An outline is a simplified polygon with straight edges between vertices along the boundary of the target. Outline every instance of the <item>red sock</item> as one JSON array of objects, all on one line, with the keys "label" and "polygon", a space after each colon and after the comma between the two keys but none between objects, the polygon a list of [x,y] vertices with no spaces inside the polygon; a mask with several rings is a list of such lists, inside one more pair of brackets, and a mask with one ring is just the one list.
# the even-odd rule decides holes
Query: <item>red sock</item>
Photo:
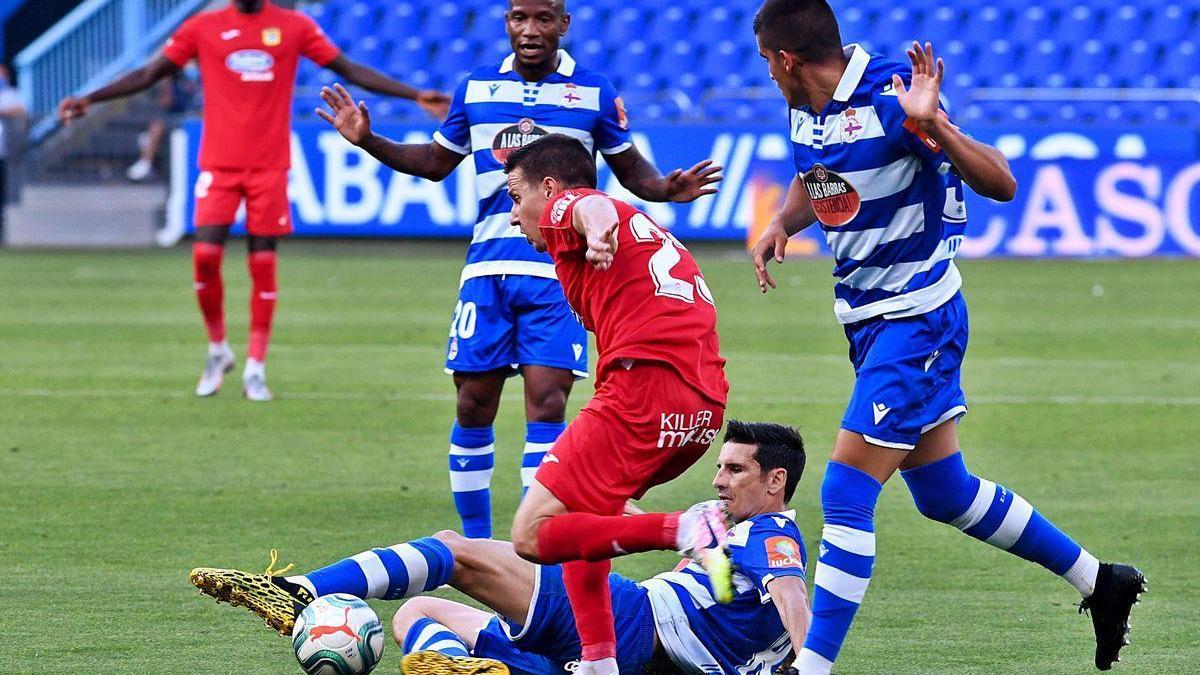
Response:
[{"label": "red sock", "polygon": [[616,656],[616,643],[614,622],[608,578],[612,564],[606,560],[601,562],[570,561],[562,565],[563,581],[574,615],[577,629],[582,645],[582,659],[588,662]]},{"label": "red sock", "polygon": [[247,357],[261,362],[266,358],[273,314],[276,304],[277,285],[276,280],[276,253],[272,251],[256,251],[249,254],[248,263],[252,284],[250,307],[250,324]]},{"label": "red sock", "polygon": [[226,337],[226,330],[223,309],[223,282],[221,274],[222,257],[224,249],[222,245],[206,242],[197,241],[193,245],[194,287],[201,312],[203,317],[210,342],[217,343],[224,341]]},{"label": "red sock", "polygon": [[549,518],[537,530],[538,556],[545,564],[573,560],[600,561],[627,554],[658,550],[675,550],[679,513],[655,513],[627,516],[602,516],[585,513],[568,513]]}]

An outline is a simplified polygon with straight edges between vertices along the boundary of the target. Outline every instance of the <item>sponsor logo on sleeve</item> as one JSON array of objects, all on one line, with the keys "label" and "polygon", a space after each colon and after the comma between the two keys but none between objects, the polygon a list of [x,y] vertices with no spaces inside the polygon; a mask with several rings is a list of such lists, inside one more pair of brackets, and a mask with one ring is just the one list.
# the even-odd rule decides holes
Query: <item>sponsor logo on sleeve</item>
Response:
[{"label": "sponsor logo on sleeve", "polygon": [[769,568],[775,569],[780,568],[803,568],[803,563],[801,559],[799,546],[793,538],[786,536],[775,536],[765,539],[765,545]]},{"label": "sponsor logo on sleeve", "polygon": [[579,199],[581,195],[575,192],[567,191],[562,194],[554,203],[551,209],[550,217],[552,225],[557,225],[561,223],[567,208],[575,201]]},{"label": "sponsor logo on sleeve", "polygon": [[628,130],[628,116],[622,97],[616,97],[614,102],[616,107],[618,125],[623,130]]},{"label": "sponsor logo on sleeve", "polygon": [[231,71],[240,75],[242,82],[269,82],[274,80],[274,74],[272,69],[275,63],[274,58],[268,53],[262,50],[254,49],[246,49],[233,52],[226,57],[225,66]]},{"label": "sponsor logo on sleeve", "polygon": [[861,208],[861,201],[857,190],[842,176],[818,163],[801,176],[815,214],[820,222],[827,227],[839,227],[847,224],[855,218]]}]

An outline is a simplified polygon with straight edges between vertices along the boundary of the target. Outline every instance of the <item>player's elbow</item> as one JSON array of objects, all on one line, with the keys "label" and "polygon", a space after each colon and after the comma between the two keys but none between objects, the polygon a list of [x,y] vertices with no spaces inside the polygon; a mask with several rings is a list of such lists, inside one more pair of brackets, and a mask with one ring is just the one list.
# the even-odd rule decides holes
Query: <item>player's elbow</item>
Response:
[{"label": "player's elbow", "polygon": [[1012,174],[1006,172],[1001,178],[995,188],[993,194],[988,196],[992,199],[999,202],[1007,202],[1011,201],[1015,198],[1017,189],[1017,183]]}]

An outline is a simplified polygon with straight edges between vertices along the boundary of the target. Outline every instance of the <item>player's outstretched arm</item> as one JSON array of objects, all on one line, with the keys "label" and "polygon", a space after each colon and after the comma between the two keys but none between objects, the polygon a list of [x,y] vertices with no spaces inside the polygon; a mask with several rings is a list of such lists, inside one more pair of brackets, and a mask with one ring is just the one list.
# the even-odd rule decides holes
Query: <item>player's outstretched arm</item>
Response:
[{"label": "player's outstretched arm", "polygon": [[752,249],[751,255],[761,292],[766,293],[768,289],[776,288],[776,284],[765,266],[773,258],[778,264],[783,262],[789,237],[812,224],[816,219],[809,198],[800,178],[797,175],[789,186],[783,207],[770,222]]},{"label": "player's outstretched arm", "polygon": [[363,101],[355,102],[344,87],[336,83],[333,88],[323,87],[320,95],[330,109],[316,109],[316,114],[332,125],[347,141],[365,150],[382,163],[396,171],[436,181],[440,181],[450,174],[464,157],[451,151],[435,142],[424,144],[401,144],[374,133],[371,127],[369,111]]},{"label": "player's outstretched arm", "polygon": [[572,222],[574,229],[586,238],[588,249],[585,255],[586,260],[597,270],[604,271],[610,267],[617,248],[616,230],[620,223],[620,219],[615,207],[609,199],[598,195],[590,195],[578,200],[572,211]]},{"label": "player's outstretched arm", "polygon": [[163,56],[159,55],[145,65],[92,92],[79,97],[67,97],[60,102],[58,109],[59,120],[67,124],[71,119],[85,115],[91,104],[128,96],[142,91],[150,87],[163,78],[173,74],[179,70],[179,66]]},{"label": "player's outstretched arm", "polygon": [[918,125],[922,132],[941,147],[965,182],[979,195],[999,201],[1010,201],[1015,195],[1017,185],[1006,158],[995,148],[970,138],[951,123],[938,109],[940,89],[944,76],[944,62],[935,56],[932,44],[927,41],[923,47],[914,41],[911,49],[907,50],[913,73],[911,86],[906,88],[899,75],[893,75],[893,83],[899,103],[909,119]]},{"label": "player's outstretched arm", "polygon": [[704,160],[686,171],[678,168],[664,177],[634,146],[621,152],[604,158],[621,184],[642,200],[656,202],[690,202],[702,196],[717,193],[716,184],[722,180],[722,166],[712,164],[712,160]]},{"label": "player's outstretched arm", "polygon": [[767,589],[785,627],[788,632],[793,647],[794,653],[798,654],[803,646],[811,618],[804,578],[799,576],[783,576],[772,579],[767,585]]},{"label": "player's outstretched arm", "polygon": [[451,100],[450,96],[442,92],[434,90],[420,90],[392,78],[375,69],[351,60],[342,53],[325,67],[340,75],[351,83],[373,92],[414,101],[428,114],[440,120],[445,118],[448,112]]}]

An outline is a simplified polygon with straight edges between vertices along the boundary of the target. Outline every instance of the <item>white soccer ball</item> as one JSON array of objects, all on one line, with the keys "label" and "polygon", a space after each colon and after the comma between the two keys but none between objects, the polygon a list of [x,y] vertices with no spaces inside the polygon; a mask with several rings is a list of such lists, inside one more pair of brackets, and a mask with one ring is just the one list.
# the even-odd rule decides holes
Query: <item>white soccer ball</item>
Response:
[{"label": "white soccer ball", "polygon": [[365,601],[347,594],[332,594],[318,598],[302,611],[296,621],[292,636],[296,658],[305,672],[311,675],[366,675],[380,662],[385,642],[383,627],[377,615]]}]

